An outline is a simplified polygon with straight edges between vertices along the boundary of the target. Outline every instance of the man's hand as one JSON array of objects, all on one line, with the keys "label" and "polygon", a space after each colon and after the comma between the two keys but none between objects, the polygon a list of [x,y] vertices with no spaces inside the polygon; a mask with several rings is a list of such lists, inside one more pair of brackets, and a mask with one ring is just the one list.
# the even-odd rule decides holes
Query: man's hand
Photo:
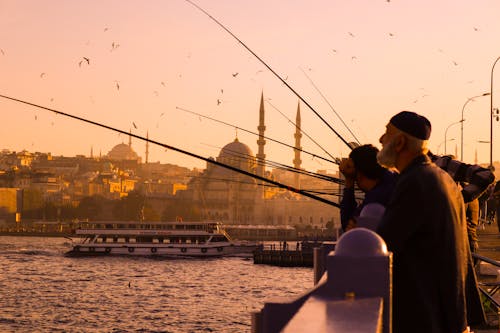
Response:
[{"label": "man's hand", "polygon": [[355,178],[356,174],[356,171],[352,159],[348,158],[343,158],[340,163],[339,166],[339,171],[344,175],[345,179],[345,186],[348,187],[353,187],[354,185]]},{"label": "man's hand", "polygon": [[354,218],[350,218],[352,219],[349,219],[348,223],[345,229],[347,231],[351,230],[357,227],[357,223],[355,219]]}]

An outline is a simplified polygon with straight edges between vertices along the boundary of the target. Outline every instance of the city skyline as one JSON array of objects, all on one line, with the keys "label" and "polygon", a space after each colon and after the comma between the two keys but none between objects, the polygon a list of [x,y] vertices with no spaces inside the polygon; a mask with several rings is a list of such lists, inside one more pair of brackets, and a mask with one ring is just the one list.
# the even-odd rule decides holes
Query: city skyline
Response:
[{"label": "city skyline", "polygon": [[[43,2],[2,0],[0,4],[0,72],[0,94],[20,99],[102,123],[157,141],[207,157],[216,157],[219,150],[237,136],[256,153],[258,138],[233,127],[239,127],[257,132],[260,97],[264,93],[266,136],[293,145],[295,128],[287,118],[294,119],[299,99],[262,64],[219,26],[186,1],[151,2],[146,5],[135,2],[69,2],[54,0]],[[421,113],[431,120],[433,127],[429,148],[436,153],[460,153],[460,120],[462,108],[470,97],[490,92],[490,76],[493,63],[500,53],[496,42],[500,26],[494,15],[500,10],[500,4],[494,1],[426,1],[318,1],[313,3],[281,1],[232,2],[200,0],[195,2],[224,24],[283,78],[347,141],[358,141],[379,146],[378,139],[391,115],[405,109]],[[56,115],[51,112],[1,99],[0,106],[5,123],[3,147],[16,151],[38,151],[67,156],[107,153],[117,144],[129,141],[125,136]],[[489,137],[490,96],[475,98],[464,110],[464,162],[473,163],[476,149],[479,163],[489,163]],[[337,157],[347,156],[350,149],[301,101],[302,129],[322,146],[318,147],[306,136],[302,136],[302,148],[326,157],[323,149]],[[150,144],[149,161],[204,168],[206,163]],[[293,150],[268,140],[265,147],[267,159],[289,165],[293,164]],[[309,170],[325,169],[334,172],[337,166],[302,154],[302,166]],[[493,106],[499,107],[500,73],[494,73]],[[146,144],[133,138],[133,148],[144,160]],[[182,110],[184,109],[235,125],[225,126]],[[495,144],[493,160],[499,161],[500,146]],[[493,142],[497,143],[499,123],[495,121]]]}]

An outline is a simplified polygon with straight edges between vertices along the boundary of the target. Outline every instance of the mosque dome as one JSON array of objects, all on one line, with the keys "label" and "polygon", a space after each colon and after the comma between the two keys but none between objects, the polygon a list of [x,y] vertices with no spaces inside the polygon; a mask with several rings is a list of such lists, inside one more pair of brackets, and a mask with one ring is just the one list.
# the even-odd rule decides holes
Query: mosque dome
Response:
[{"label": "mosque dome", "polygon": [[218,158],[232,158],[236,157],[245,158],[253,158],[254,156],[253,152],[252,151],[246,144],[239,142],[238,138],[234,138],[236,139],[232,142],[224,146],[221,151]]},{"label": "mosque dome", "polygon": [[[255,170],[256,164],[256,160],[254,155],[252,151],[246,144],[240,142],[236,137],[234,141],[224,146],[220,152],[216,160],[219,162],[232,166],[245,171],[253,173]],[[225,174],[230,171],[221,167],[217,167],[217,173]]]},{"label": "mosque dome", "polygon": [[109,153],[108,152],[107,157],[113,160],[138,160],[139,158],[136,152],[134,152],[132,148],[129,145],[122,143],[113,147]]}]

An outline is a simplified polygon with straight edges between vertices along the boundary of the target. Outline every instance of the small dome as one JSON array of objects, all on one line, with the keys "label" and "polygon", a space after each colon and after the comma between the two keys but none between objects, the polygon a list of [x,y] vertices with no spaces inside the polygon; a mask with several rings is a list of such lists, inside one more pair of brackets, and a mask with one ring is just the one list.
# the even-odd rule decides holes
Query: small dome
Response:
[{"label": "small dome", "polygon": [[347,232],[341,236],[335,248],[335,256],[352,257],[379,257],[388,255],[387,247],[383,239],[379,235],[372,231],[365,228],[356,228]]},{"label": "small dome", "polygon": [[138,156],[129,145],[122,143],[113,147],[109,153],[107,154],[108,158],[112,159],[113,160],[138,160]]}]

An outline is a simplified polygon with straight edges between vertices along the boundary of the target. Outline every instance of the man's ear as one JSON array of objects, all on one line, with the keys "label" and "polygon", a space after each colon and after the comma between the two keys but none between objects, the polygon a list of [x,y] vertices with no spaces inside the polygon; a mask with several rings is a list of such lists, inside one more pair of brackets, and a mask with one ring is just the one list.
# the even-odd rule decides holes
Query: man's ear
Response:
[{"label": "man's ear", "polygon": [[406,145],[407,141],[407,139],[404,135],[400,134],[396,137],[395,151],[399,153],[400,152],[403,150]]}]

